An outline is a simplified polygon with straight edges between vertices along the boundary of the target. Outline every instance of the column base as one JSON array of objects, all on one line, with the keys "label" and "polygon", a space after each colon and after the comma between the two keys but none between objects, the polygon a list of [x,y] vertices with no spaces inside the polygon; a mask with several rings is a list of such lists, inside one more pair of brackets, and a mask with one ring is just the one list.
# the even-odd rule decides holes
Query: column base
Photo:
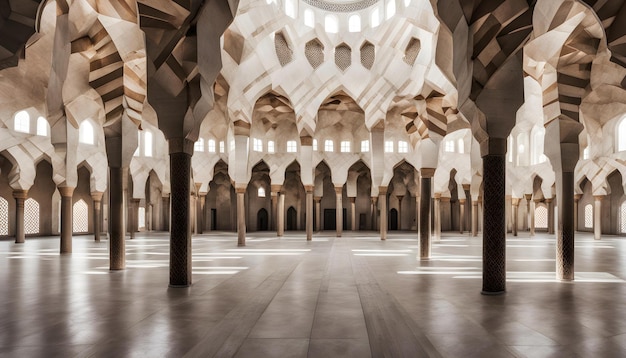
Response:
[{"label": "column base", "polygon": [[247,245],[240,243],[239,242],[237,246],[240,247],[244,247]]},{"label": "column base", "polygon": [[191,284],[183,285],[177,285],[169,284],[168,288],[186,288],[191,286]]},{"label": "column base", "polygon": [[486,291],[481,291],[482,296],[483,295],[490,296],[494,296],[501,295],[506,293],[506,291],[498,291],[494,292]]}]

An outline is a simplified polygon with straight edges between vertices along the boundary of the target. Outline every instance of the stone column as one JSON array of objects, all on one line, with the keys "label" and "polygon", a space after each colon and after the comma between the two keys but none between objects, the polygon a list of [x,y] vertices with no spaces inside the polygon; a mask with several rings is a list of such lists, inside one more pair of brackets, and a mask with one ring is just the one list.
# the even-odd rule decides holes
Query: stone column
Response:
[{"label": "stone column", "polygon": [[[434,240],[436,241],[440,241],[441,239],[441,211],[440,207],[441,195],[440,193],[435,193],[434,196],[433,208],[434,218],[433,224],[434,226]],[[424,200],[425,198],[421,199]]]},{"label": "stone column", "polygon": [[520,199],[516,198],[511,198],[512,208],[513,222],[512,227],[513,235],[518,237],[518,211]]},{"label": "stone column", "polygon": [[246,223],[245,210],[246,212],[245,203],[245,194],[246,190],[245,186],[236,188],[237,202],[237,224],[238,242],[238,246],[245,246],[246,242]]},{"label": "stone column", "polygon": [[306,198],[306,208],[305,212],[306,228],[306,237],[307,241],[312,241],[313,225],[313,198],[314,186],[310,185],[305,186]]},{"label": "stone column", "polygon": [[351,197],[349,198],[351,209],[351,228],[349,228],[353,231],[357,231],[356,226],[356,212],[355,197]]},{"label": "stone column", "polygon": [[460,208],[459,212],[459,216],[460,226],[459,225],[460,230],[459,230],[462,235],[464,231],[465,211],[465,207],[466,199],[459,199],[459,208]]},{"label": "stone column", "polygon": [[[468,184],[463,184],[462,186],[465,196],[465,202],[462,204],[464,208],[464,213],[462,216],[463,227],[464,229],[469,231],[472,224],[467,225],[467,220],[466,216],[470,215],[470,220],[472,213],[473,209],[471,205],[472,201],[471,202],[470,185]],[[469,207],[464,207],[466,202]]]},{"label": "stone column", "polygon": [[379,223],[381,240],[386,240],[387,234],[388,223],[387,218],[387,186],[379,186],[379,197],[380,215],[380,219]]},{"label": "stone column", "polygon": [[420,221],[419,225],[420,229],[420,242],[419,246],[420,252],[420,260],[429,259],[431,255],[431,199],[431,192],[432,180],[435,170],[434,168],[422,168],[421,171],[420,196],[422,199],[420,205]]},{"label": "stone column", "polygon": [[281,192],[280,192],[278,197],[277,214],[277,236],[281,238],[284,234],[284,225],[285,213],[284,206],[285,194]]},{"label": "stone column", "polygon": [[169,231],[170,223],[170,197],[168,193],[167,195],[163,196],[162,199],[162,227],[163,231]]},{"label": "stone column", "polygon": [[[525,224],[528,230],[532,231],[531,226],[531,216],[532,218],[531,211],[531,204],[532,194],[524,194],[524,196],[526,200],[526,219]],[[531,231],[531,237],[533,234]]]},{"label": "stone column", "polygon": [[131,219],[130,232],[130,239],[134,239],[135,238],[135,234],[138,230],[139,229],[138,222],[139,215],[138,211],[140,202],[140,199],[136,199],[134,198],[130,200],[131,202],[130,209],[131,207],[131,216],[130,221]]},{"label": "stone column", "polygon": [[206,210],[205,212],[206,201],[206,197],[207,193],[205,192],[200,192],[199,195],[199,209],[197,229],[198,234],[203,234],[203,233],[205,226]]},{"label": "stone column", "polygon": [[60,253],[63,254],[72,252],[73,217],[73,199],[72,201],[74,187],[58,187],[61,197],[61,236]]},{"label": "stone column", "polygon": [[508,233],[513,231],[512,228],[512,200],[511,195],[506,195],[505,198],[505,209],[506,232]]},{"label": "stone column", "polygon": [[[15,228],[15,243],[25,243],[25,228],[24,209],[25,201],[28,196],[28,190],[13,190],[13,196],[16,202]],[[70,250],[71,253],[71,247]]]},{"label": "stone column", "polygon": [[190,199],[191,197],[190,183],[191,169],[191,159],[193,151],[193,141],[177,139],[169,139],[170,163],[171,193],[170,258],[170,287],[189,287],[192,283],[192,256]]},{"label": "stone column", "polygon": [[401,230],[402,219],[402,201],[404,197],[403,195],[399,195],[398,197],[397,195],[398,203],[398,220],[397,224],[398,230]]},{"label": "stone column", "polygon": [[281,188],[281,185],[271,185],[271,204],[270,221],[271,230],[279,231],[278,230],[277,222],[278,216],[278,199]]},{"label": "stone column", "polygon": [[415,210],[416,218],[415,216],[416,224],[416,231],[419,235],[420,229],[420,205],[421,205],[420,201],[420,197],[416,192],[415,199]]},{"label": "stone column", "polygon": [[561,172],[562,178],[561,191],[557,182],[557,195],[560,194],[558,197],[559,223],[556,246],[557,257],[556,262],[557,277],[561,280],[568,281],[574,280],[574,211],[574,171],[569,172]]},{"label": "stone column", "polygon": [[473,237],[477,237],[478,229],[478,201],[476,200],[477,201],[472,201],[472,210],[471,214],[472,226],[471,228]]},{"label": "stone column", "polygon": [[[580,198],[581,200],[582,194],[575,194],[574,199],[574,230],[577,231],[578,231],[579,214],[578,205]],[[554,207],[553,210],[554,212]]]},{"label": "stone column", "polygon": [[121,270],[125,269],[125,239],[126,231],[124,190],[122,189],[126,186],[128,175],[128,169],[113,167],[109,167],[109,242],[110,270]]},{"label": "stone column", "polygon": [[101,203],[103,195],[103,192],[96,192],[98,191],[90,193],[93,201],[93,223],[94,239],[97,243],[101,241],[101,230],[102,232],[101,223]]},{"label": "stone column", "polygon": [[483,174],[484,196],[483,262],[483,285],[481,293],[491,295],[504,293],[506,289],[506,234],[505,207],[506,139],[489,138],[489,149],[490,153],[483,156]]},{"label": "stone column", "polygon": [[548,219],[547,217],[548,223],[548,234],[554,234],[554,212],[553,199],[551,198],[546,198],[545,201],[547,205],[548,213]]},{"label": "stone column", "polygon": [[341,237],[342,235],[343,223],[343,207],[342,200],[343,186],[335,186],[334,189],[335,189],[336,197],[336,237]]},{"label": "stone column", "polygon": [[378,197],[373,195],[372,200],[372,217],[371,215],[372,223],[372,231],[374,231],[378,230]]},{"label": "stone column", "polygon": [[601,238],[601,225],[602,221],[601,212],[602,201],[604,197],[605,196],[599,195],[594,195],[594,220],[593,224],[594,230],[594,239],[596,240],[600,240]]},{"label": "stone column", "polygon": [[535,200],[531,202],[531,209],[530,222],[530,235],[533,236],[535,235],[536,226],[535,217],[535,213],[538,201],[539,200]]},{"label": "stone column", "polygon": [[201,183],[194,183],[195,188],[194,192],[193,203],[194,203],[193,208],[193,226],[195,234],[200,234],[202,231],[200,227],[202,222],[202,214],[200,200],[200,191]]},{"label": "stone column", "polygon": [[316,216],[315,227],[317,232],[321,231],[322,228],[321,223],[321,197],[314,197],[315,205],[315,218]]}]

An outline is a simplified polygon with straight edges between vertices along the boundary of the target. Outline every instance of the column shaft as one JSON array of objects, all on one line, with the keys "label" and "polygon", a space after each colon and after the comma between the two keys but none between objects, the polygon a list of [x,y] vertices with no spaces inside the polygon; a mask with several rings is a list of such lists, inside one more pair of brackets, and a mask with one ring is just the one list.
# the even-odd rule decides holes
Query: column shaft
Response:
[{"label": "column shaft", "polygon": [[472,211],[471,215],[472,225],[472,229],[471,227],[473,237],[477,237],[478,229],[478,202],[476,201],[472,201]]},{"label": "column shaft", "polygon": [[92,192],[91,194],[93,202],[93,222],[94,240],[99,243],[101,239],[101,230],[102,232],[101,223],[101,201],[103,196],[103,192]]},{"label": "column shaft", "polygon": [[201,193],[199,198],[200,200],[199,206],[198,223],[197,225],[198,229],[198,234],[203,234],[205,223],[206,211],[205,213],[206,197],[206,193]]},{"label": "column shaft", "polygon": [[377,224],[378,222],[378,197],[372,197],[371,200],[372,204],[371,223],[371,230],[374,231],[378,230]]},{"label": "column shaft", "polygon": [[441,239],[441,212],[440,203],[441,201],[440,194],[436,194],[434,200],[433,209],[434,215],[434,219],[433,223],[434,227],[434,240],[436,241],[440,241]]},{"label": "column shaft", "polygon": [[140,199],[136,199],[134,198],[130,200],[130,210],[131,214],[130,218],[129,218],[131,222],[130,227],[130,239],[134,239],[135,238],[135,234],[139,229],[139,207]]},{"label": "column shaft", "polygon": [[245,187],[236,189],[237,201],[237,224],[238,242],[238,246],[245,246],[246,242],[246,235],[245,210],[246,212],[245,203],[245,192],[246,190]]},{"label": "column shaft", "polygon": [[428,177],[422,176],[421,181],[420,198],[421,196],[420,211],[420,220],[419,224],[420,230],[420,242],[419,246],[420,250],[420,259],[429,259],[431,255],[431,199],[431,187],[432,179],[429,175]]},{"label": "column shaft", "polygon": [[321,231],[321,198],[319,197],[315,197],[315,227],[317,232]]},{"label": "column shaft", "polygon": [[124,196],[125,176],[126,170],[119,168],[109,167],[109,233],[110,237],[109,242],[110,270],[121,270],[125,268],[125,231],[124,204]]},{"label": "column shaft", "polygon": [[380,219],[379,223],[381,240],[386,240],[387,234],[388,223],[387,216],[387,187],[382,185],[379,189],[379,197],[380,215]]},{"label": "column shaft", "polygon": [[59,187],[59,191],[61,195],[61,235],[60,252],[61,254],[68,253],[72,252],[73,217],[72,197],[75,187]]},{"label": "column shaft", "polygon": [[170,152],[170,161],[171,195],[170,256],[170,287],[186,287],[191,285],[192,281],[192,254],[190,208],[190,203],[191,193],[190,188],[191,154],[183,152]]},{"label": "column shaft", "polygon": [[343,209],[342,198],[343,186],[337,186],[335,187],[336,199],[336,237],[341,237],[342,235],[343,223]]},{"label": "column shaft", "polygon": [[466,200],[464,199],[460,199],[459,202],[459,209],[460,207],[459,214],[459,228],[460,234],[463,234],[464,230],[465,214],[465,204]]},{"label": "column shaft", "polygon": [[401,230],[402,224],[402,202],[403,196],[397,196],[398,202],[398,215],[397,230]]},{"label": "column shaft", "polygon": [[548,223],[548,234],[554,234],[554,210],[553,199],[546,199],[546,202],[548,210],[548,219],[547,217]]},{"label": "column shaft", "polygon": [[13,190],[13,196],[16,202],[15,228],[15,243],[25,243],[25,228],[24,209],[25,201],[27,197],[28,191],[26,190]]},{"label": "column shaft", "polygon": [[490,189],[484,191],[483,268],[483,282],[482,293],[491,295],[504,293],[506,289],[506,233],[505,210],[505,182],[506,166],[504,154],[490,154],[483,157],[483,186]]},{"label": "column shaft", "polygon": [[163,231],[169,231],[170,227],[170,197],[169,195],[162,198],[163,202],[162,207],[162,227]]},{"label": "column shaft", "polygon": [[356,212],[355,197],[350,197],[349,199],[351,207],[351,225],[350,229],[353,231],[356,231]]},{"label": "column shaft", "polygon": [[560,191],[557,179],[557,193],[559,200],[558,208],[559,214],[559,225],[556,244],[557,248],[556,268],[557,272],[557,278],[563,280],[574,280],[574,207],[574,172],[562,172],[561,190]]},{"label": "column shaft", "polygon": [[512,224],[513,235],[516,236],[518,235],[518,217],[519,199],[515,198],[512,198],[513,226]]},{"label": "column shaft", "polygon": [[309,186],[305,188],[306,192],[306,206],[305,210],[306,230],[306,237],[307,241],[312,241],[313,225],[313,186]]},{"label": "column shaft", "polygon": [[282,237],[284,234],[284,223],[285,215],[284,204],[285,194],[283,193],[279,193],[278,199],[277,212],[277,236]]},{"label": "column shaft", "polygon": [[530,219],[530,236],[534,236],[535,234],[535,217],[534,212],[535,214],[535,209],[536,205],[534,201],[530,203],[530,215],[529,213]]},{"label": "column shaft", "polygon": [[600,240],[601,238],[601,227],[602,219],[601,215],[602,203],[603,196],[594,196],[594,221],[593,225],[594,229],[594,239],[596,240]]}]

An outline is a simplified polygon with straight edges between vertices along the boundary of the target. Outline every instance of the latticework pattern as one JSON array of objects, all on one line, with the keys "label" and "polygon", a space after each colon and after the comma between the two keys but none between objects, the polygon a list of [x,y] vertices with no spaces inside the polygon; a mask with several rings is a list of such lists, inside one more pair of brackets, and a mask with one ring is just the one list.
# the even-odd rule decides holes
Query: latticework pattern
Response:
[{"label": "latticework pattern", "polygon": [[545,206],[541,205],[542,206],[538,206],[535,210],[534,216],[535,222],[535,228],[540,229],[547,229],[548,227],[548,210]]},{"label": "latticework pattern", "polygon": [[40,230],[40,225],[39,221],[40,217],[40,205],[35,199],[30,198],[25,201],[24,206],[24,229],[25,234],[39,234]]},{"label": "latticework pattern", "polygon": [[367,69],[371,69],[374,63],[375,59],[375,49],[374,45],[369,42],[365,42],[361,48],[360,51],[361,60],[361,64]]},{"label": "latticework pattern", "polygon": [[421,44],[420,40],[416,38],[412,38],[409,42],[407,46],[405,51],[405,55],[403,59],[405,63],[409,64],[409,65],[413,66],[415,62],[421,48]]},{"label": "latticework pattern", "polygon": [[138,221],[137,219],[139,229],[144,229],[146,220],[145,221],[146,216],[145,213],[146,215],[145,207],[139,207],[138,210]]},{"label": "latticework pattern", "polygon": [[324,47],[319,40],[315,39],[306,43],[305,48],[305,55],[308,61],[315,70],[324,62]]},{"label": "latticework pattern", "polygon": [[345,44],[341,44],[335,48],[335,62],[338,67],[344,72],[351,64],[351,48]]},{"label": "latticework pattern", "polygon": [[2,197],[0,197],[0,235],[8,235],[8,204],[7,200]]},{"label": "latticework pattern", "polygon": [[591,204],[587,204],[584,209],[584,227],[587,228],[593,228],[593,207]]},{"label": "latticework pattern", "polygon": [[88,207],[86,203],[82,198],[73,205],[73,232],[80,233],[84,233],[88,232]]},{"label": "latticework pattern", "polygon": [[293,52],[290,47],[285,37],[282,32],[280,32],[275,34],[275,39],[274,37],[275,44],[275,48],[276,54],[282,67],[293,61]]},{"label": "latticework pattern", "polygon": [[626,202],[624,202],[620,207],[620,216],[619,220],[620,233],[626,233]]}]

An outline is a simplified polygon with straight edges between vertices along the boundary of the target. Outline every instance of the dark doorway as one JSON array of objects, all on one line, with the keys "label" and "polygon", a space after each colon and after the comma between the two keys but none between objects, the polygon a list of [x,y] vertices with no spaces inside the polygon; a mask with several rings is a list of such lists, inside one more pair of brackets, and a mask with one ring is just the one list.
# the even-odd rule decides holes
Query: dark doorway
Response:
[{"label": "dark doorway", "polygon": [[262,208],[258,211],[257,216],[257,230],[260,231],[267,231],[268,229],[268,211],[264,208]]},{"label": "dark doorway", "polygon": [[361,231],[366,230],[366,214],[364,213],[360,213],[359,216],[359,230]]},{"label": "dark doorway", "polygon": [[[324,230],[336,230],[336,209],[324,209]],[[343,216],[342,223],[342,228],[343,230],[347,230],[347,219],[346,221],[347,213],[347,209],[343,208],[342,212]]]},{"label": "dark doorway", "polygon": [[216,210],[215,208],[211,208],[211,230],[216,230],[216,226],[217,220]]},{"label": "dark doorway", "polygon": [[398,230],[398,211],[394,208],[390,210],[389,215],[389,230]]},{"label": "dark doorway", "polygon": [[294,207],[290,207],[287,211],[287,225],[286,230],[297,230],[297,212]]}]

